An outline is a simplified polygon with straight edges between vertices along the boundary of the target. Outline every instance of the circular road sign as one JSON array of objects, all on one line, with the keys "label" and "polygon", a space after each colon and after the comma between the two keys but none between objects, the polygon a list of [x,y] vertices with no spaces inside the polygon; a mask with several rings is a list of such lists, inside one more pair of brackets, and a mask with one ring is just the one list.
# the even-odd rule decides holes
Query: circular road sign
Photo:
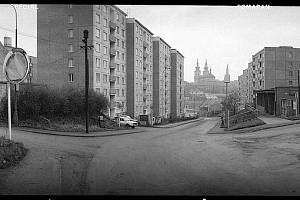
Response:
[{"label": "circular road sign", "polygon": [[20,83],[23,82],[27,75],[29,71],[29,61],[25,51],[23,49],[19,48],[13,48],[6,56],[3,65],[3,69],[7,80],[10,82],[16,83]]}]

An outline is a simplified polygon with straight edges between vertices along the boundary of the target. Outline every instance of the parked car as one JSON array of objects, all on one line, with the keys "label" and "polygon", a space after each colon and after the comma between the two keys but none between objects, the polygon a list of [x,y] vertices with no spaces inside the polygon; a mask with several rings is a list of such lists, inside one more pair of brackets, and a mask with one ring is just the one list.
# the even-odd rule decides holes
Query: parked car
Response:
[{"label": "parked car", "polygon": [[127,115],[122,115],[119,117],[124,117],[129,119],[130,120],[134,121],[138,123],[138,120],[134,119]]},{"label": "parked car", "polygon": [[134,128],[139,125],[138,124],[136,121],[129,119],[131,118],[125,117],[121,116],[123,117],[115,117],[116,121],[119,119],[120,126],[125,126],[129,127]]}]

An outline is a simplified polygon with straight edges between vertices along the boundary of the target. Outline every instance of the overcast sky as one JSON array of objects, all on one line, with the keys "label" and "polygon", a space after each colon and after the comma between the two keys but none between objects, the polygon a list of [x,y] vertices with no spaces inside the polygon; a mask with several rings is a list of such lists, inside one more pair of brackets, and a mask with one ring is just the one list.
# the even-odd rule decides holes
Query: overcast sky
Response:
[{"label": "overcast sky", "polygon": [[[223,80],[227,63],[229,66],[229,70],[232,80],[236,79],[246,67],[252,55],[259,51],[266,46],[287,46],[300,47],[300,7],[282,7],[254,8],[205,6],[147,6],[129,5],[123,6],[118,6],[131,17],[138,19],[139,21],[157,36],[161,37],[172,47],[180,51],[185,57],[185,80],[190,82],[193,81],[193,75],[198,57],[201,72],[203,69],[206,58],[208,63],[217,79]],[[32,8],[24,8],[18,7],[18,31],[28,36],[18,35],[18,46],[22,47],[31,55],[36,56],[37,52],[36,41],[36,23],[37,25],[36,9]],[[8,5],[0,4],[0,41],[3,42],[3,36],[12,36],[14,45],[14,31],[15,23],[14,10]]]}]

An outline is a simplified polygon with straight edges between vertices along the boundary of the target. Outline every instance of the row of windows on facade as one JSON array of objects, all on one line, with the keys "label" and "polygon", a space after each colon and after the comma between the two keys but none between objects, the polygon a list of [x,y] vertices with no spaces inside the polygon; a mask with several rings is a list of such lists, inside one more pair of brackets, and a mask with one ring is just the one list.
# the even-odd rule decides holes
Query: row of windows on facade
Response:
[{"label": "row of windows on facade", "polygon": [[144,40],[146,40],[150,42],[151,37],[149,33],[145,33],[147,32],[142,29],[144,28],[140,28],[137,24],[136,26],[136,33],[140,35],[141,36],[143,36]]},{"label": "row of windows on facade", "polygon": [[[69,82],[74,82],[74,75],[73,73],[70,73],[68,74]],[[103,83],[108,83],[108,79],[109,75],[105,74],[103,74],[103,80],[102,78],[103,82],[102,80]],[[99,83],[101,82],[101,75],[100,73],[96,73],[96,82]],[[116,76],[116,84],[119,85],[120,85],[120,77]],[[125,85],[125,79],[126,78],[122,77],[121,76],[122,84]]]},{"label": "row of windows on facade", "polygon": [[[73,58],[69,58],[68,61],[68,67],[72,67],[71,68],[75,67],[74,64],[74,60]],[[101,68],[100,63],[101,63],[99,58],[95,58],[96,64],[96,68]],[[108,62],[107,60],[103,60],[103,69],[109,68],[108,67]],[[120,69],[120,64],[116,64],[116,69],[119,73]],[[125,73],[125,66],[123,65],[121,65],[122,72]]]},{"label": "row of windows on facade", "polygon": [[[68,29],[68,38],[73,38],[74,36],[74,29]],[[108,41],[108,33],[104,31],[103,32],[103,41]],[[97,38],[100,38],[100,31],[101,33],[100,29],[96,28],[95,30],[95,34]],[[125,37],[125,32],[126,31],[122,30],[122,36]],[[125,43],[126,42],[122,41],[122,47],[125,48]],[[116,40],[118,45],[120,43],[118,42],[119,40],[117,37]]]},{"label": "row of windows on facade", "polygon": [[[112,9],[110,13],[111,14],[111,18],[117,17],[116,18],[117,21],[121,21],[121,22],[124,26],[125,22],[125,18],[123,15],[118,12],[117,11],[115,16],[114,13],[115,11]],[[101,10],[105,13],[108,13],[108,8],[109,8],[107,5],[103,5],[103,9]],[[101,5],[97,5],[97,7],[100,11],[101,9]],[[73,5],[71,4],[70,3],[68,7],[70,8],[73,8]]]},{"label": "row of windows on facade", "polygon": [[[136,45],[141,46],[143,46],[143,40],[140,38],[136,37]],[[152,52],[152,45],[149,45],[149,48],[145,48],[147,49],[145,50],[149,49],[150,52]]]},{"label": "row of windows on facade", "polygon": [[143,97],[145,96],[136,94],[136,102],[146,102],[147,100],[147,98],[148,96],[149,100],[150,101],[152,101],[152,95],[147,95],[147,96],[147,97]]}]

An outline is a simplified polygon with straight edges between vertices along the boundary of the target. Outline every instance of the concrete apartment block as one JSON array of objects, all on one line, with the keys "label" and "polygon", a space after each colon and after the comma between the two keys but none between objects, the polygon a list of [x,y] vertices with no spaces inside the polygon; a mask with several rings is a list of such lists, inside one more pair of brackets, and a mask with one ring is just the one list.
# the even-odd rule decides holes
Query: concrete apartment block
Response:
[{"label": "concrete apartment block", "polygon": [[174,118],[183,116],[184,112],[184,57],[180,52],[175,49],[171,49],[171,117]]},{"label": "concrete apartment block", "polygon": [[153,99],[154,115],[156,117],[160,117],[169,118],[171,110],[171,64],[170,66],[171,58],[171,48],[162,38],[158,37],[153,37],[153,95],[154,101]]},{"label": "concrete apartment block", "polygon": [[[300,70],[300,48],[295,48],[288,46],[281,46],[279,47],[266,47],[254,55],[252,57],[252,61],[248,65],[247,71],[243,72],[243,74],[239,86],[240,90],[246,91],[246,96],[241,96],[243,102],[255,103],[256,96],[255,91],[262,91],[267,90],[278,87],[292,87],[298,85],[297,76],[297,71]],[[272,97],[271,101],[273,101],[274,97]]]},{"label": "concrete apartment block", "polygon": [[152,114],[153,99],[152,95],[153,89],[153,80],[152,76],[153,72],[152,51],[152,37],[153,33],[149,30],[137,20],[133,18],[127,18],[126,22],[127,50],[127,114],[132,117],[138,118],[139,115],[148,114]]},{"label": "concrete apartment block", "polygon": [[38,6],[38,10],[37,17],[38,21],[37,25],[38,47],[38,82],[53,87],[67,87],[84,88],[85,84],[85,69],[84,50],[79,47],[83,45],[83,30],[89,30],[88,45],[93,45],[93,50],[88,50],[89,68],[89,79],[90,87],[97,92],[102,93],[109,99],[110,103],[109,115],[113,117],[118,114],[126,112],[126,14],[116,6],[110,5],[81,5],[63,4],[59,5],[51,4],[52,5],[43,4]]}]

